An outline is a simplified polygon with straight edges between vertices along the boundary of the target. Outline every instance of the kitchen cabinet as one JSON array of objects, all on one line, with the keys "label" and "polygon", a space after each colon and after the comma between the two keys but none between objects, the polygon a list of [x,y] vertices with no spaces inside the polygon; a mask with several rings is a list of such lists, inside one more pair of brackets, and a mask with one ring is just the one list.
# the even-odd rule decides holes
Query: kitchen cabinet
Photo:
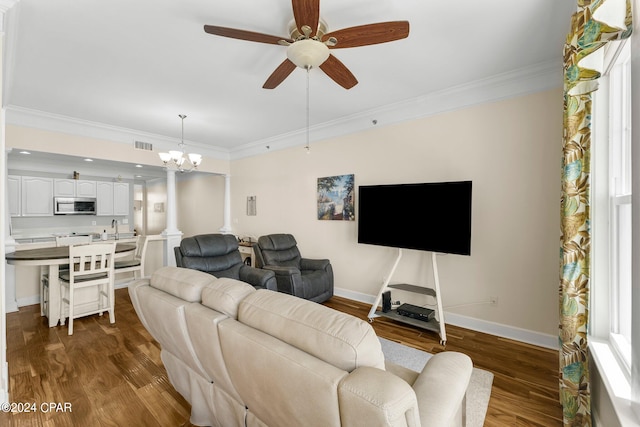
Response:
[{"label": "kitchen cabinet", "polygon": [[113,182],[97,182],[97,209],[96,213],[98,216],[103,215],[113,215]]},{"label": "kitchen cabinet", "polygon": [[114,188],[113,193],[114,197],[113,208],[114,212],[112,214],[120,216],[125,216],[129,215],[129,184],[121,182],[113,182]]},{"label": "kitchen cabinet", "polygon": [[53,216],[53,199],[54,187],[52,178],[23,176],[21,180],[21,216]]},{"label": "kitchen cabinet", "polygon": [[9,210],[10,216],[21,216],[21,177],[19,176],[9,175],[7,178],[8,196],[8,200]]},{"label": "kitchen cabinet", "polygon": [[61,197],[75,197],[75,180],[71,179],[54,179],[54,196]]},{"label": "kitchen cabinet", "polygon": [[58,197],[89,197],[96,198],[96,181],[68,179],[54,179],[54,195]]},{"label": "kitchen cabinet", "polygon": [[129,216],[129,184],[121,182],[97,182],[97,215],[108,216]]},{"label": "kitchen cabinet", "polygon": [[93,198],[97,197],[97,185],[96,181],[84,180],[76,180],[76,197],[89,197]]}]

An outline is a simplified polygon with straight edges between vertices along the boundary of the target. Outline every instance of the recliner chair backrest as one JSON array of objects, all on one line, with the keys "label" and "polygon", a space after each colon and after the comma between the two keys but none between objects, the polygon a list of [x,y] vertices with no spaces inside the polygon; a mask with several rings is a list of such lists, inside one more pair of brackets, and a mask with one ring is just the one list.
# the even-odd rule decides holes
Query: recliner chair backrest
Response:
[{"label": "recliner chair backrest", "polygon": [[300,268],[301,253],[297,247],[297,243],[293,235],[289,234],[270,234],[272,235],[261,236],[258,240],[258,244],[262,257],[261,261],[266,265],[275,265]]},{"label": "recliner chair backrest", "polygon": [[243,265],[242,258],[238,250],[238,243],[236,239],[233,235],[214,234],[205,234],[185,238],[181,241],[179,249],[181,267],[198,270],[210,273],[219,277],[228,277],[237,279],[239,274],[238,271]]}]

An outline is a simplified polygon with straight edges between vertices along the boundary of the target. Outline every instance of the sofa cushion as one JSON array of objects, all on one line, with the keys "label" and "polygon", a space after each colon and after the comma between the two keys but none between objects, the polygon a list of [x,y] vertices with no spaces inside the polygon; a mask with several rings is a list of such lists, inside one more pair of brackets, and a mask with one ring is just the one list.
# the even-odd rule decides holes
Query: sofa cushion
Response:
[{"label": "sofa cushion", "polygon": [[217,311],[237,320],[238,310],[238,303],[248,295],[255,292],[255,288],[247,283],[238,280],[227,278],[217,278],[205,286],[202,291],[202,305]]},{"label": "sofa cushion", "polygon": [[200,271],[184,268],[167,266],[156,270],[152,275],[150,282],[150,286],[163,291],[169,294],[189,302],[201,302],[202,289],[209,283],[216,279],[214,276]]},{"label": "sofa cushion", "polygon": [[240,302],[238,316],[240,322],[277,338],[332,365],[349,372],[361,366],[367,366],[385,370],[384,357],[380,343],[372,327],[364,321],[355,317],[312,302],[288,295],[265,290],[258,290],[249,295]]}]

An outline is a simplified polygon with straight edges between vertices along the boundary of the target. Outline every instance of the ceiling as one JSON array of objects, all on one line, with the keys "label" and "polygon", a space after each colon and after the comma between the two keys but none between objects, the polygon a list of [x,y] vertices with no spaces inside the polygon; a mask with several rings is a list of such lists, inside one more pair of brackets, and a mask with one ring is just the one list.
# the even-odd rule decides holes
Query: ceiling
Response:
[{"label": "ceiling", "polygon": [[[298,68],[275,90],[261,89],[266,79],[286,57],[285,47],[212,36],[203,31],[204,24],[231,27],[285,37],[293,14],[289,0],[82,0],[21,0],[6,16],[7,38],[4,101],[8,123],[55,128],[54,123],[65,123],[58,129],[91,128],[114,131],[129,143],[134,139],[154,143],[154,148],[180,141],[180,114],[185,114],[184,134],[187,150],[232,158],[250,150],[278,147],[278,143],[305,145],[307,72]],[[360,83],[346,91],[317,68],[309,73],[311,141],[327,134],[320,131],[333,126],[346,133],[367,126],[401,120],[436,94],[493,81],[498,76],[520,76],[523,69],[554,70],[554,82],[544,82],[548,87],[560,85],[562,47],[576,0],[437,0],[321,0],[320,11],[329,31],[376,22],[409,20],[410,37],[390,43],[331,51],[353,73]]]}]

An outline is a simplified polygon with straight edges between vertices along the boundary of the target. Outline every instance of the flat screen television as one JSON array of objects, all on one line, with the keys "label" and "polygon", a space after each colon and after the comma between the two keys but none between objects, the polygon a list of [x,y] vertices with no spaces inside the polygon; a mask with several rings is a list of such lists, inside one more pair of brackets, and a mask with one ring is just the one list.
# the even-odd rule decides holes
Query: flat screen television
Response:
[{"label": "flat screen television", "polygon": [[358,192],[358,243],[463,255],[471,255],[471,229],[472,181],[449,182],[360,186]]}]

